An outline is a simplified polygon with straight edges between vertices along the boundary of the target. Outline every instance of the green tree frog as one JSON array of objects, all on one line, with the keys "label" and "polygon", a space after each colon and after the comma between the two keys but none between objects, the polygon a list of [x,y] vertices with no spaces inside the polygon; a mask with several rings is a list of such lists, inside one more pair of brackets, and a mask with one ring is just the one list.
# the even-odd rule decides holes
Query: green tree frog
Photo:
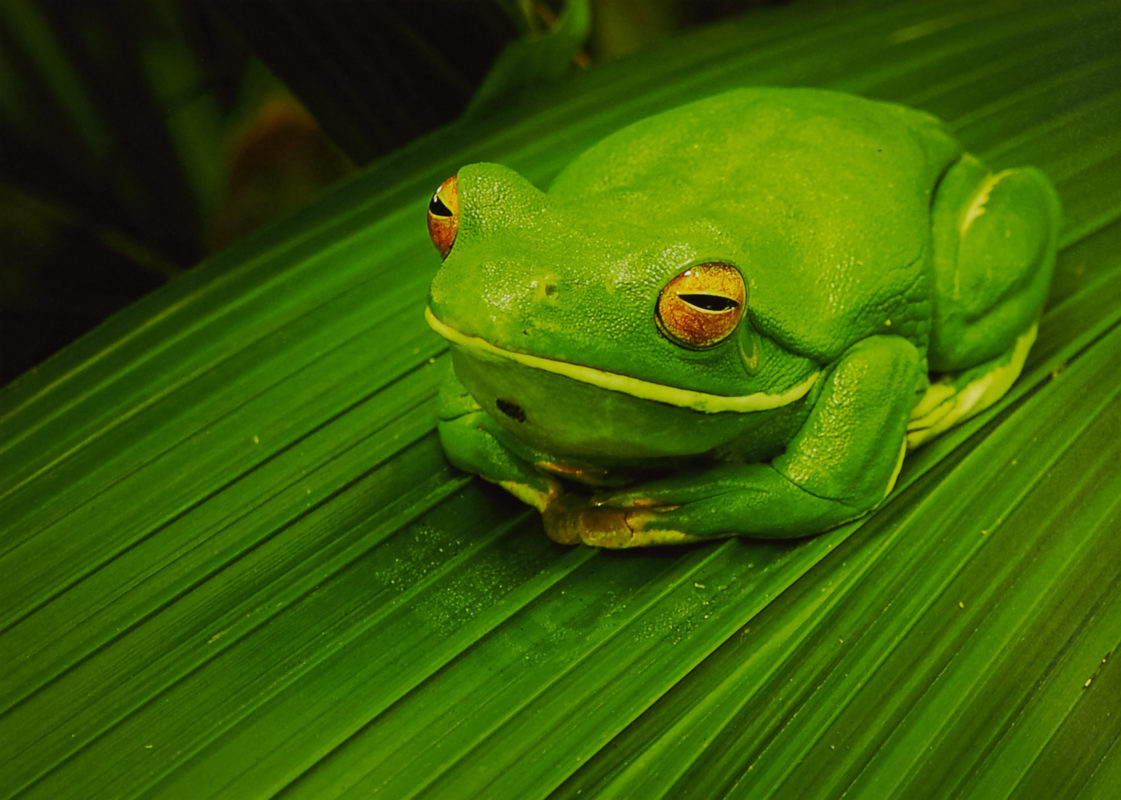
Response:
[{"label": "green tree frog", "polygon": [[430,289],[426,320],[451,343],[454,370],[440,394],[438,430],[450,462],[503,487],[542,512],[547,535],[560,542],[615,547],[678,543],[732,535],[778,539],[819,533],[870,512],[889,496],[907,451],[994,403],[1017,378],[1033,340],[1055,260],[1059,202],[1051,183],[1033,167],[992,172],[960,146],[937,119],[915,110],[820,89],[747,88],[713,96],[651,116],[609,136],[567,165],[545,193],[503,165],[466,165],[438,188],[427,209],[430,236],[444,259]]}]

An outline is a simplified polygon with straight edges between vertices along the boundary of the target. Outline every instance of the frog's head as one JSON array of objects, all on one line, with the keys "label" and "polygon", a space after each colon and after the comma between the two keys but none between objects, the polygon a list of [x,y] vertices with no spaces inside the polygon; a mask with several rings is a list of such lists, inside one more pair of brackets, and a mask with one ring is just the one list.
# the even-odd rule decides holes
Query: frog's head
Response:
[{"label": "frog's head", "polygon": [[577,204],[556,201],[509,169],[491,163],[466,166],[439,188],[429,206],[429,231],[445,262],[431,285],[427,316],[433,328],[453,343],[457,375],[483,408],[522,439],[550,453],[590,456],[681,455],[706,452],[743,432],[748,418],[798,402],[808,391],[818,375],[814,362],[787,351],[758,332],[751,319],[747,254],[710,219],[691,217],[683,225],[648,218],[642,194],[631,190],[602,193]]}]

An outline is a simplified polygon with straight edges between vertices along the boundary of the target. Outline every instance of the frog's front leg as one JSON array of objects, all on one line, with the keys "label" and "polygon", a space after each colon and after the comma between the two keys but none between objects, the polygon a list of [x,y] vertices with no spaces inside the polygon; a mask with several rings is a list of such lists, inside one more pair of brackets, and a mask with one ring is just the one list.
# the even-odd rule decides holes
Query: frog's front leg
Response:
[{"label": "frog's front leg", "polygon": [[441,385],[438,397],[438,432],[441,443],[450,462],[459,469],[476,474],[491,482],[496,483],[524,502],[542,511],[561,495],[561,486],[559,481],[542,473],[508,447],[502,429],[478,404],[462,385],[449,365],[448,373]]},{"label": "frog's front leg", "polygon": [[819,533],[865,514],[883,501],[894,485],[905,451],[905,434],[920,375],[920,357],[913,345],[899,337],[875,336],[853,344],[830,373],[804,425],[786,452],[769,463],[719,464],[700,473],[640,484],[580,507],[577,499],[563,497],[544,511],[547,533],[557,541],[611,547],[674,543],[738,534],[761,538],[787,538]]}]

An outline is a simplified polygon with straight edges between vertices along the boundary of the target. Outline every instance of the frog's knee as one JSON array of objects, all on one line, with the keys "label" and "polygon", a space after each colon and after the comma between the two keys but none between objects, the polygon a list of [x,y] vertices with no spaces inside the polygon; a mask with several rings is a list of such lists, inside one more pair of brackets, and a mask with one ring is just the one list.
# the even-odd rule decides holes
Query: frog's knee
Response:
[{"label": "frog's knee", "polygon": [[931,369],[939,372],[964,369],[997,356],[1037,318],[1047,297],[1056,250],[1059,221],[1059,202],[1053,186],[1041,172],[1029,167],[990,173],[978,160],[966,155],[947,174],[937,189],[933,210],[934,313],[930,352]]}]

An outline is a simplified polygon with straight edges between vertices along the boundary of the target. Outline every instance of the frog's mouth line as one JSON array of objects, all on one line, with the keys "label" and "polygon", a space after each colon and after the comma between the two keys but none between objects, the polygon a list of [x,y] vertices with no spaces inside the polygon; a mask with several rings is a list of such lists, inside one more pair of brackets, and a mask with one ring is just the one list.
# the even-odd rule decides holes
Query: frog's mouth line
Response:
[{"label": "frog's mouth line", "polygon": [[732,412],[745,413],[772,409],[788,405],[804,397],[819,377],[820,372],[815,372],[799,383],[779,394],[770,394],[762,392],[738,396],[717,395],[655,383],[590,367],[509,350],[496,346],[479,337],[465,334],[445,324],[426,307],[425,314],[428,323],[435,332],[451,342],[474,351],[511,360],[529,367],[546,371],[609,390],[627,394],[638,398],[691,409],[707,413]]}]

